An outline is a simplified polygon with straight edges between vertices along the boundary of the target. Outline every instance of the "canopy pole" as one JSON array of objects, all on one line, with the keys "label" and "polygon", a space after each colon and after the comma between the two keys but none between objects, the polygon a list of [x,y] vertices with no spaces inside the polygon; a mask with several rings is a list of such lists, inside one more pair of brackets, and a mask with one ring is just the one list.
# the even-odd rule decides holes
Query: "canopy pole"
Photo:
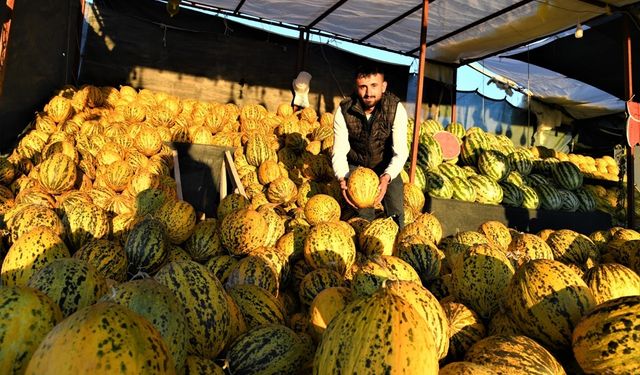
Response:
[{"label": "canopy pole", "polygon": [[420,40],[420,51],[418,77],[415,110],[415,116],[411,155],[411,161],[409,173],[410,182],[413,183],[415,179],[415,170],[417,162],[417,156],[422,115],[422,102],[424,82],[424,74],[426,62],[426,42],[428,21],[429,5],[429,0],[423,0],[421,33]]},{"label": "canopy pole", "polygon": [[296,74],[301,71],[305,69],[306,62],[307,48],[309,38],[309,34],[306,28],[301,27],[299,31],[298,50],[298,54],[296,68]]},{"label": "canopy pole", "polygon": [[455,123],[457,119],[457,113],[456,115],[457,107],[457,67],[453,70],[452,83],[452,91],[451,98],[452,102],[451,107],[451,123]]},{"label": "canopy pole", "polygon": [[[633,147],[629,146],[627,142],[626,149],[626,160],[627,190],[627,227],[635,230],[635,181]],[[632,45],[631,36],[629,28],[629,20],[628,15],[624,17],[624,28],[625,32],[624,45],[625,77],[625,82],[627,98],[625,98],[626,101],[631,100],[633,96],[633,83],[632,60]]]}]

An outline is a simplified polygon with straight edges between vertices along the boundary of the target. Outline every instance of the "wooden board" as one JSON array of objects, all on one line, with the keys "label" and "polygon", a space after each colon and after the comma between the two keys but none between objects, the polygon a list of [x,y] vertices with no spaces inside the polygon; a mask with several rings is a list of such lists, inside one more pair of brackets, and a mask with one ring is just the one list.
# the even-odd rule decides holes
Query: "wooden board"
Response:
[{"label": "wooden board", "polygon": [[433,213],[441,222],[443,229],[443,236],[451,235],[461,231],[476,230],[484,221],[495,220],[500,221],[509,227],[524,232],[535,233],[543,229],[570,229],[587,235],[597,230],[607,229],[611,227],[611,216],[607,213],[601,211],[587,212],[573,212],[538,210],[467,202],[455,200],[432,198],[428,197],[425,206],[425,211]]},{"label": "wooden board", "polygon": [[235,192],[245,193],[236,171],[232,156],[233,148],[216,146],[173,142],[168,144],[174,152],[174,176],[179,197],[193,205],[197,212],[203,213],[207,217],[215,217],[218,204],[227,194]]}]

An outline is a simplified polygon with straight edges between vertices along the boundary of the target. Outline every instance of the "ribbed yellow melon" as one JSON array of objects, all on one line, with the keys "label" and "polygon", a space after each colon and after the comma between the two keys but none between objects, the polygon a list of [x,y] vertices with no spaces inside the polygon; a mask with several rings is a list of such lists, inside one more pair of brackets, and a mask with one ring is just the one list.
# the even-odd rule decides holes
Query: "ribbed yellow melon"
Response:
[{"label": "ribbed yellow melon", "polygon": [[363,167],[358,167],[350,173],[347,183],[347,188],[348,194],[352,202],[359,208],[369,208],[374,206],[375,200],[379,192],[378,189],[380,181],[376,173],[371,169]]}]

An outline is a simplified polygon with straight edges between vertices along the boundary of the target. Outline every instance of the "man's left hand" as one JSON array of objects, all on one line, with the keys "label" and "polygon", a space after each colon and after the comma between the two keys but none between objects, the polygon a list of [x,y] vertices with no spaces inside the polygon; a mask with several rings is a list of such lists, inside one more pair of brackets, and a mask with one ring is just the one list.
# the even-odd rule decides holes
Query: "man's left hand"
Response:
[{"label": "man's left hand", "polygon": [[375,200],[375,204],[377,205],[381,203],[386,193],[388,185],[389,184],[391,179],[389,175],[385,173],[385,174],[381,175],[379,179],[378,195]]}]

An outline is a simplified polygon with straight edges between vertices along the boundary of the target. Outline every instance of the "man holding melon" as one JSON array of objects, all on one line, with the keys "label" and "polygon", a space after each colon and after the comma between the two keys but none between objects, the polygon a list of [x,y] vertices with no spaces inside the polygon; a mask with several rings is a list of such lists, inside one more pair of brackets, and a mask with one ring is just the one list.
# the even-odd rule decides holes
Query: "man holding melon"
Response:
[{"label": "man holding melon", "polygon": [[334,172],[339,181],[345,201],[357,210],[360,217],[370,220],[375,218],[375,206],[382,204],[385,214],[394,218],[401,229],[404,225],[403,200],[403,183],[400,174],[409,154],[407,143],[407,112],[397,96],[387,91],[387,83],[383,72],[380,67],[373,65],[363,65],[357,68],[355,80],[356,88],[352,95],[341,102],[334,115],[334,141],[332,161]]}]

